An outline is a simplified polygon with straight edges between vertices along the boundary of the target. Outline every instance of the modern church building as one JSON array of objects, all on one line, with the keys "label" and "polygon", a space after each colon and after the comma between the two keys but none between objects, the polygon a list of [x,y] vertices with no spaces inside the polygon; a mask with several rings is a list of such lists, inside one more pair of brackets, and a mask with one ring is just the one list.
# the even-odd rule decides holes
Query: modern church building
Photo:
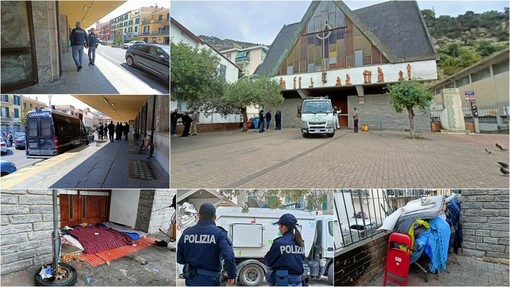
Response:
[{"label": "modern church building", "polygon": [[[255,74],[268,75],[280,83],[285,100],[282,106],[278,107],[282,112],[282,123],[284,127],[297,127],[301,124],[298,116],[303,100],[309,97],[328,96],[340,111],[340,123],[342,127],[351,127],[353,123],[351,115],[355,106],[360,112],[360,123],[376,129],[404,129],[408,127],[407,115],[396,113],[391,106],[385,89],[389,83],[412,80],[428,81],[437,79],[436,56],[432,41],[416,1],[390,1],[351,11],[342,1],[313,1],[300,22],[286,25],[281,30],[272,44],[263,63],[256,69]],[[430,115],[416,111],[416,130],[430,130]],[[277,107],[264,107],[271,110]]]}]

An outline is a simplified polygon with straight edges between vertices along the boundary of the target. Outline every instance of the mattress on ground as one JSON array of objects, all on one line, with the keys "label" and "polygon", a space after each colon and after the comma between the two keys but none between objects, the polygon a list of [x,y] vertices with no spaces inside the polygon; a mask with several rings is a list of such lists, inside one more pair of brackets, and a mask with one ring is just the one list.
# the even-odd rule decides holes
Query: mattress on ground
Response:
[{"label": "mattress on ground", "polygon": [[130,229],[127,228],[123,226],[110,222],[105,222],[104,224],[105,226],[113,229],[118,231],[129,235],[133,238],[134,237],[133,234],[139,235],[133,240],[135,240],[139,238],[143,238],[146,237],[147,234],[141,231]]},{"label": "mattress on ground", "polygon": [[[402,213],[398,219],[396,225],[398,225],[402,222],[411,219],[431,219],[436,217],[441,214],[445,198],[443,195],[438,196],[431,196],[426,198],[434,203],[427,205],[428,208],[423,209],[419,209],[405,213]],[[421,200],[421,199],[411,201],[413,202]],[[411,203],[410,201],[406,206],[410,205]]]},{"label": "mattress on ground", "polygon": [[84,249],[83,252],[85,254],[93,254],[98,252],[107,250],[127,245],[131,245],[133,241],[130,236],[122,233],[113,229],[108,228],[99,226],[88,226],[84,227],[78,226],[72,230],[70,234],[78,240],[82,245]]}]

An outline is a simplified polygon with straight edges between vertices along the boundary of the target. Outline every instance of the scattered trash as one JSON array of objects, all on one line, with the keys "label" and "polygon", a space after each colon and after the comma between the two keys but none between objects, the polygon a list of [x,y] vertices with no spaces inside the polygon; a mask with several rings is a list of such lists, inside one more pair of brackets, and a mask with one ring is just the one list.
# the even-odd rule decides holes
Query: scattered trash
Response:
[{"label": "scattered trash", "polygon": [[89,284],[91,283],[91,278],[89,277],[86,278],[86,283]]},{"label": "scattered trash", "polygon": [[168,245],[168,243],[166,241],[162,240],[160,241],[156,241],[155,245],[158,246],[167,247]]},{"label": "scattered trash", "polygon": [[148,263],[145,259],[139,256],[135,256],[135,261],[141,264],[142,265],[147,265]]},{"label": "scattered trash", "polygon": [[80,269],[84,266],[83,265],[82,263],[78,263],[77,265],[76,263],[75,269]]},{"label": "scattered trash", "polygon": [[152,269],[152,270],[157,273],[159,273],[159,269],[155,267]]},{"label": "scattered trash", "polygon": [[53,277],[52,272],[51,264],[50,266],[49,264],[46,268],[42,267],[40,272],[39,274],[43,280],[44,279],[45,279]]},{"label": "scattered trash", "polygon": [[81,255],[75,254],[64,254],[63,256],[62,254],[61,261],[64,263],[68,263],[74,261],[83,261],[83,259],[79,256]]},{"label": "scattered trash", "polygon": [[96,232],[96,233],[93,234],[98,235],[100,234]]},{"label": "scattered trash", "polygon": [[134,244],[132,246],[136,247],[138,245]]},{"label": "scattered trash", "polygon": [[126,277],[127,277],[127,270],[125,269],[120,269],[119,271]]},{"label": "scattered trash", "polygon": [[110,261],[106,261],[106,264],[109,265],[110,265]]}]

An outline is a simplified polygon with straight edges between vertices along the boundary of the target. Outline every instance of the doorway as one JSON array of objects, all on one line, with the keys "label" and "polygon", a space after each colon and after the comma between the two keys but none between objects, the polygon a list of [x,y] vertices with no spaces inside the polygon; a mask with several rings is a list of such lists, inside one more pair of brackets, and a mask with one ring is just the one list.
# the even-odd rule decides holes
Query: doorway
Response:
[{"label": "doorway", "polygon": [[110,209],[111,191],[77,191],[72,190],[68,191],[61,191],[59,195],[61,220],[60,221],[60,227],[78,225],[82,223],[94,224],[95,223],[108,221]]},{"label": "doorway", "polygon": [[332,97],[332,102],[333,106],[338,108],[338,109],[342,111],[338,114],[340,126],[342,128],[347,128],[348,126],[348,120],[349,112],[348,107],[347,96],[342,96],[338,97]]}]

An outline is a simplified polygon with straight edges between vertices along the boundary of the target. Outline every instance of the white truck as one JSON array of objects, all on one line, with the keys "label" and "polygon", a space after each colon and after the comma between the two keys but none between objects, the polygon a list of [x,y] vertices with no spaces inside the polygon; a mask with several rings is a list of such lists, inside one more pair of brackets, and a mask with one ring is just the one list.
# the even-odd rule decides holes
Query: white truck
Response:
[{"label": "white truck", "polygon": [[238,283],[245,286],[256,286],[264,283],[267,267],[263,264],[264,256],[269,250],[274,239],[279,236],[278,226],[273,224],[285,213],[292,213],[297,219],[299,228],[305,243],[305,268],[304,277],[307,282],[311,278],[319,278],[323,275],[328,277],[329,284],[333,285],[334,269],[333,265],[334,249],[333,226],[333,215],[323,215],[317,216],[309,212],[296,210],[260,208],[250,208],[248,213],[243,213],[241,207],[218,207],[216,213],[216,224],[226,229],[232,242],[236,260],[238,276]]},{"label": "white truck", "polygon": [[335,118],[333,107],[330,99],[322,97],[316,98],[309,98],[304,100],[301,111],[301,132],[302,136],[306,138],[313,134],[325,134],[329,137],[333,137],[335,134]]}]

